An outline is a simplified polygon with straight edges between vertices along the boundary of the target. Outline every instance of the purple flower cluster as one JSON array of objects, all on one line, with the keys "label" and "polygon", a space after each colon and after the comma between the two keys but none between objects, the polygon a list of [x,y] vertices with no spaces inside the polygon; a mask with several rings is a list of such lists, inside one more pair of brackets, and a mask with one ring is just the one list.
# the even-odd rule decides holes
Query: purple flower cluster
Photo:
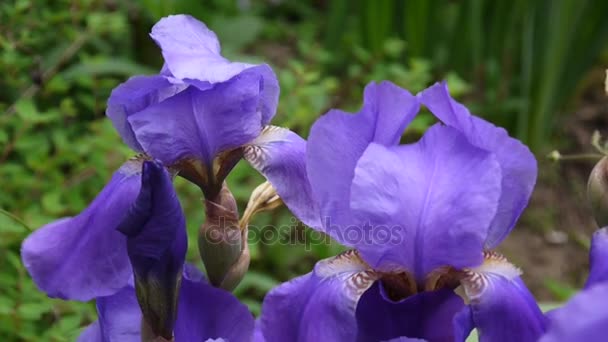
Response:
[{"label": "purple flower cluster", "polygon": [[[532,152],[503,129],[470,114],[465,107],[451,98],[445,83],[436,84],[415,95],[389,82],[371,83],[365,88],[363,108],[355,114],[333,109],[315,122],[307,141],[287,129],[268,125],[276,110],[280,87],[270,66],[232,62],[221,56],[218,38],[204,24],[185,14],[164,18],[153,27],[151,36],[161,48],[165,64],[157,76],[135,76],[113,90],[106,113],[126,144],[140,154],[122,165],[96,199],[78,216],[60,219],[40,228],[22,243],[22,260],[37,285],[51,297],[84,301],[96,299],[99,319],[82,333],[80,341],[464,341],[475,328],[481,341],[602,341],[608,328],[608,228],[600,229],[592,239],[590,276],[584,290],[563,307],[544,315],[520,277],[522,271],[493,250],[510,233],[528,202],[536,180],[537,166]],[[333,237],[352,250],[318,262],[312,272],[276,287],[266,295],[258,322],[230,292],[248,267],[247,220],[239,222],[237,207],[224,181],[231,169],[243,158],[271,182],[264,190],[278,196],[298,219],[310,227]],[[206,221],[198,240],[209,281],[193,266],[185,263],[187,240],[184,215],[171,182],[177,174],[199,186],[205,197]],[[438,120],[417,143],[400,144],[403,133],[423,104]],[[212,227],[237,238],[230,244],[211,244],[202,236]],[[276,205],[258,199],[260,209]]]}]

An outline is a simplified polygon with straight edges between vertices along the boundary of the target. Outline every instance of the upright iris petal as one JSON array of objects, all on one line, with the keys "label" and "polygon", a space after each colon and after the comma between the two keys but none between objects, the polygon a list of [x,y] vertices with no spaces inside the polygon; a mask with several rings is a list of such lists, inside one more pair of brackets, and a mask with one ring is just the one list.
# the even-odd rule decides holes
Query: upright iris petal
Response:
[{"label": "upright iris petal", "polygon": [[117,229],[127,236],[127,249],[134,273],[138,300],[143,312],[144,318],[156,336],[161,336],[169,340],[173,337],[173,325],[175,319],[179,285],[187,247],[187,240],[184,215],[174,190],[168,173],[160,163],[146,160],[143,165],[140,193]]},{"label": "upright iris petal", "polygon": [[[437,125],[429,129],[418,144],[387,148],[381,145],[371,144],[360,159],[355,170],[355,175],[351,189],[351,210],[359,228],[368,224],[372,231],[364,233],[361,241],[351,241],[362,253],[364,258],[375,268],[386,268],[396,265],[412,274],[421,281],[436,268],[448,265],[457,268],[481,264],[483,257],[483,244],[489,224],[494,216],[500,191],[500,170],[494,156],[469,144],[459,132],[449,127]],[[386,229],[386,234],[381,234],[380,229]]]},{"label": "upright iris petal", "polygon": [[166,63],[159,75],[133,77],[112,92],[106,113],[127,144],[137,151],[142,151],[178,170],[182,176],[198,184],[209,198],[213,198],[219,191],[223,180],[241,156],[240,148],[258,136],[263,128],[275,114],[279,91],[278,82],[274,73],[268,65],[255,65],[229,61],[221,56],[219,43],[215,34],[202,23],[187,15],[176,15],[161,19],[152,29],[151,36],[161,48]]},{"label": "upright iris petal", "polygon": [[529,149],[518,140],[509,136],[505,130],[470,114],[467,108],[450,97],[447,85],[445,82],[434,85],[421,92],[418,96],[423,104],[440,120],[446,125],[455,128],[464,134],[471,144],[495,154],[501,169],[502,177],[502,191],[497,212],[491,224],[485,244],[487,248],[494,248],[507,236],[526,206],[536,181],[537,171],[537,163]]},{"label": "upright iris petal", "polygon": [[132,273],[127,254],[125,237],[116,229],[130,206],[135,200],[139,191],[142,160],[135,159],[127,162],[115,172],[110,181],[87,208],[75,217],[59,219],[40,228],[26,238],[22,245],[22,258],[25,266],[39,288],[52,297],[85,301],[97,297],[113,294],[126,285]]}]

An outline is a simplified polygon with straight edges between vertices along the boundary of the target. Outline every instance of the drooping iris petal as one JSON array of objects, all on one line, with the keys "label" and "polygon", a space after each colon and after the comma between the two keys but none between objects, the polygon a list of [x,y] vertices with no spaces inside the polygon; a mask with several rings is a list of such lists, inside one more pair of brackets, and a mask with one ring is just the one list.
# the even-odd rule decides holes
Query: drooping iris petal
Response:
[{"label": "drooping iris petal", "polygon": [[465,306],[462,299],[449,289],[419,293],[396,302],[388,299],[380,282],[376,282],[372,287],[361,296],[357,308],[356,313],[358,332],[357,341],[381,341],[402,336],[413,338],[419,338],[438,342],[455,340],[451,329],[453,316]]},{"label": "drooping iris petal", "polygon": [[134,289],[130,286],[126,286],[115,294],[110,296],[100,297],[96,300],[98,316],[98,320],[90,326],[82,333],[78,339],[79,342],[141,342],[140,332],[142,316],[137,303]]},{"label": "drooping iris petal", "polygon": [[501,256],[486,253],[484,264],[469,271],[469,276],[462,281],[465,292],[471,303],[459,313],[454,323],[461,324],[458,335],[464,339],[471,331],[473,327],[477,328],[480,342],[503,342],[511,341],[532,342],[536,341],[546,329],[546,319],[533,297],[519,276],[520,271],[509,263]]},{"label": "drooping iris petal", "polygon": [[231,62],[220,55],[220,45],[216,35],[201,22],[188,15],[173,15],[162,19],[152,28],[151,36],[161,48],[166,67],[174,77],[195,85],[204,90],[217,83],[225,82],[245,71],[260,76],[262,79],[260,91],[261,95],[260,108],[263,125],[267,124],[275,114],[279,91],[278,82],[271,68],[267,65],[254,65],[245,63]]},{"label": "drooping iris petal", "polygon": [[167,339],[171,339],[173,335],[173,329],[176,313],[176,305],[180,280],[187,247],[187,241],[185,219],[168,173],[159,162],[147,161],[143,165],[140,193],[117,229],[127,236],[127,250],[134,272],[138,300],[146,322],[154,333]]},{"label": "drooping iris petal", "polygon": [[296,134],[287,129],[274,126],[267,126],[257,138],[245,147],[244,157],[257,170],[265,176],[276,190],[282,200],[296,217],[308,226],[317,228],[321,226],[318,207],[312,196],[312,190],[306,174],[306,141]]},{"label": "drooping iris petal", "polygon": [[263,303],[261,321],[263,335],[268,342],[283,341],[352,341],[356,336],[355,306],[360,296],[376,279],[376,275],[362,261],[354,251],[349,251],[332,258],[323,260],[317,263],[313,272],[287,282],[270,291],[266,296]]},{"label": "drooping iris petal", "polygon": [[146,152],[166,165],[172,165],[183,159],[198,159],[209,168],[218,152],[242,146],[255,138],[262,129],[259,109],[260,77],[254,74],[243,73],[204,92],[191,87],[157,104],[131,115],[127,119],[134,131],[137,140]]},{"label": "drooping iris petal", "polygon": [[425,276],[438,267],[450,265],[458,269],[481,264],[483,257],[483,242],[490,223],[495,213],[500,192],[500,169],[496,160],[491,154],[468,143],[463,135],[454,129],[438,124],[429,129],[420,142],[410,145],[388,147],[371,143],[357,164],[352,189],[351,208],[360,228],[368,226],[369,232],[364,232],[357,246],[365,260],[376,269],[396,264],[412,273],[418,281],[423,281]]},{"label": "drooping iris petal", "polygon": [[418,96],[423,104],[440,120],[445,124],[462,132],[472,144],[495,154],[500,166],[502,174],[502,190],[498,209],[485,242],[486,248],[495,248],[508,234],[526,206],[532,192],[537,176],[537,164],[534,156],[527,147],[518,140],[510,137],[505,130],[477,117],[472,116],[466,107],[451,98],[445,82],[434,85],[421,92]]},{"label": "drooping iris petal", "polygon": [[586,289],[596,284],[605,282],[608,283],[608,227],[605,227],[594,233],[592,240],[590,254],[590,271],[589,276],[585,285]]},{"label": "drooping iris petal", "polygon": [[175,341],[205,341],[209,339],[223,339],[227,341],[244,342],[251,341],[254,330],[254,319],[247,307],[239,302],[230,292],[213,287],[204,280],[202,274],[193,266],[185,265],[178,307],[178,316],[175,327]]},{"label": "drooping iris petal", "polygon": [[141,161],[130,160],[114,173],[110,181],[87,208],[77,216],[58,220],[40,228],[26,238],[22,245],[21,255],[24,264],[37,286],[51,297],[85,301],[97,297],[111,295],[126,285],[132,274],[126,249],[126,238],[116,229],[140,190]]},{"label": "drooping iris petal", "polygon": [[155,76],[134,76],[114,89],[111,94],[107,104],[106,114],[111,120],[113,124],[125,143],[135,151],[142,152],[143,148],[138,141],[129,122],[126,120],[129,116],[142,110],[182,91],[187,85],[177,85],[173,84],[165,77],[157,75]]},{"label": "drooping iris petal", "polygon": [[608,324],[608,310],[606,310],[606,303],[608,303],[608,283],[601,283],[593,286],[576,295],[562,308],[552,311],[546,334],[541,337],[539,342],[576,342],[580,341],[591,342],[602,342],[606,340],[606,336]]},{"label": "drooping iris petal", "polygon": [[[414,117],[419,108],[418,100],[408,92],[388,82],[383,82],[378,84],[372,83],[365,88],[363,108],[355,115],[337,110],[332,110],[319,119],[312,127],[308,142],[306,166],[315,201],[319,202],[321,213],[321,218],[326,225],[347,225],[350,220],[350,213],[349,204],[351,184],[354,174],[355,165],[369,144],[373,142],[387,146],[394,145],[398,143],[405,127]],[[331,235],[342,243],[346,243],[340,240],[340,236]]]}]

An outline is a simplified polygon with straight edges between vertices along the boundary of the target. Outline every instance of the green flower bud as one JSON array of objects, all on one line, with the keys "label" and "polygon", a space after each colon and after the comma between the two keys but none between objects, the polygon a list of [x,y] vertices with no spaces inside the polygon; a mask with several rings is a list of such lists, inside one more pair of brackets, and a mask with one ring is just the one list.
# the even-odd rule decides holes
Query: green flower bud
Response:
[{"label": "green flower bud", "polygon": [[206,220],[199,232],[198,244],[201,257],[205,266],[210,283],[214,286],[230,290],[236,287],[248,269],[250,257],[247,242],[247,230],[240,227],[238,211],[236,202],[225,182],[218,194],[211,200],[205,200]]}]

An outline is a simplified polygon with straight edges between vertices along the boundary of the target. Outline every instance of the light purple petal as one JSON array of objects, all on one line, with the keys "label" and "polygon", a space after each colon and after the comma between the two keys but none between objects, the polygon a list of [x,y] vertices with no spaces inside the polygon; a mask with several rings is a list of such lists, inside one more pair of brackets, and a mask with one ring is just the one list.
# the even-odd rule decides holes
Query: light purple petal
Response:
[{"label": "light purple petal", "polygon": [[307,178],[305,162],[306,146],[306,141],[296,134],[287,129],[274,126],[266,126],[259,137],[246,146],[244,156],[247,161],[257,170],[264,175],[276,190],[282,200],[296,217],[307,225],[318,229],[321,225],[318,207],[312,196],[312,190]]},{"label": "light purple petal", "polygon": [[505,130],[477,117],[472,116],[466,107],[451,98],[445,82],[436,84],[421,92],[418,96],[423,104],[440,120],[445,124],[462,132],[472,144],[495,154],[502,170],[502,191],[499,206],[485,242],[486,248],[494,248],[506,237],[515,224],[527,204],[536,181],[537,173],[537,164],[534,156],[527,147],[518,140],[510,137]]},{"label": "light purple petal", "polygon": [[193,158],[202,161],[204,165],[210,166],[212,161],[219,152],[242,146],[257,137],[262,129],[259,108],[261,80],[259,76],[244,73],[227,82],[220,84],[209,90],[203,91],[191,87],[160,103],[149,107],[128,117],[137,139],[146,152],[166,165],[171,165],[182,159]]},{"label": "light purple petal", "polygon": [[356,335],[355,307],[359,297],[375,280],[365,264],[361,261],[355,252],[349,251],[334,258],[326,259],[318,262],[313,272],[294,279],[275,288],[266,295],[262,308],[261,322],[263,334],[267,342],[284,341],[353,341]]},{"label": "light purple petal", "polygon": [[512,279],[495,274],[488,274],[480,281],[484,282],[481,292],[473,297],[468,308],[471,312],[473,322],[479,333],[480,342],[503,342],[511,341],[534,342],[541,336],[546,327],[546,320],[532,295],[518,276]]},{"label": "light purple petal", "polygon": [[585,285],[585,289],[599,283],[608,283],[608,227],[605,227],[594,233],[591,244],[590,257],[590,271],[589,276]]},{"label": "light purple petal", "polygon": [[278,80],[270,67],[266,64],[256,65],[229,61],[220,55],[220,45],[215,33],[208,29],[205,24],[188,15],[174,15],[161,19],[152,29],[151,36],[161,48],[165,63],[165,67],[175,77],[204,90],[209,88],[213,84],[225,82],[242,73],[248,73],[262,77],[261,90],[261,101],[262,124],[267,125],[275,113],[278,102],[279,90]]},{"label": "light purple petal", "polygon": [[79,342],[141,342],[141,332],[140,330],[142,317],[137,302],[134,289],[130,286],[126,286],[114,295],[110,296],[97,298],[97,308],[99,319],[85,330],[78,339]]},{"label": "light purple petal", "polygon": [[39,288],[51,297],[85,301],[101,296],[111,295],[126,285],[132,273],[126,249],[126,238],[116,229],[139,192],[140,184],[141,161],[127,161],[114,175],[109,182],[88,207],[76,217],[59,219],[40,228],[33,233],[23,242],[21,255],[25,266]]},{"label": "light purple petal", "polygon": [[390,301],[384,291],[379,281],[361,296],[356,312],[358,328],[358,341],[380,341],[402,336],[424,339],[438,342],[454,340],[452,325],[453,316],[464,307],[464,301],[451,290],[447,289],[429,292],[423,292],[406,298],[398,302]]},{"label": "light purple petal", "polygon": [[452,128],[437,124],[429,129],[420,142],[410,145],[387,147],[372,143],[358,162],[352,188],[351,208],[364,237],[357,246],[365,260],[374,268],[390,268],[397,265],[411,273],[421,282],[436,267],[450,265],[458,269],[480,264],[483,259],[483,242],[490,223],[495,213],[500,192],[500,169],[496,160],[491,154],[468,143],[462,134]]},{"label": "light purple petal", "polygon": [[223,339],[227,341],[242,342],[250,342],[254,332],[254,318],[245,305],[240,303],[230,292],[211,286],[204,280],[202,274],[194,266],[186,265],[179,298],[177,319],[175,327],[175,341],[205,341],[209,339]]},{"label": "light purple petal", "polygon": [[217,83],[226,81],[253,65],[242,63],[232,63],[220,55],[220,45],[215,33],[207,28],[205,24],[188,15],[172,15],[162,19],[153,27],[150,35],[160,47],[167,67],[176,78],[183,79],[196,79],[213,83]]},{"label": "light purple petal", "polygon": [[608,324],[608,312],[606,304],[608,301],[608,283],[602,283],[594,286],[583,291],[575,296],[563,307],[552,312],[546,333],[538,342],[576,342],[580,341],[591,342],[601,342],[606,341],[606,336]]},{"label": "light purple petal", "polygon": [[113,124],[125,143],[135,151],[142,152],[143,149],[136,138],[132,128],[127,119],[131,115],[160,102],[169,97],[174,95],[184,89],[188,85],[176,85],[171,83],[166,77],[160,76],[134,76],[114,89],[111,94],[108,100],[108,106],[106,110],[106,114],[111,120]]},{"label": "light purple petal", "polygon": [[99,325],[99,321],[98,320],[92,323],[84,329],[77,339],[77,342],[104,342],[101,333],[101,329]]},{"label": "light purple petal", "polygon": [[[419,104],[416,98],[408,92],[388,82],[377,83],[371,83],[365,88],[363,108],[355,115],[337,110],[332,110],[319,119],[313,126],[309,136],[306,167],[315,200],[320,204],[321,218],[328,225],[344,226],[350,223],[350,213],[349,204],[351,185],[354,175],[355,165],[369,144],[373,142],[387,146],[394,145],[398,143],[405,127],[415,116],[419,108]],[[343,243],[339,236],[333,236]]]}]

